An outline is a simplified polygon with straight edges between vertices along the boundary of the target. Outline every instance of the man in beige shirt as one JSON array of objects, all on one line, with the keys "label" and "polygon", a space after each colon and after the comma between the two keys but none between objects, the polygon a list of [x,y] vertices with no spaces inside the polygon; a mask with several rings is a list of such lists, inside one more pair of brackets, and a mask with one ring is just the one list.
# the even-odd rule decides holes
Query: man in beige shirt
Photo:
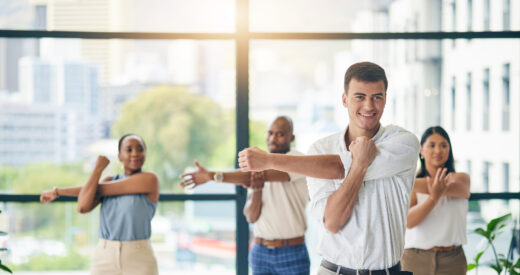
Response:
[{"label": "man in beige shirt", "polygon": [[[214,172],[208,171],[196,161],[195,164],[198,168],[196,172],[180,175],[185,179],[179,184],[183,187],[190,186],[195,187],[213,179],[218,182],[223,182],[241,185],[248,188],[248,197],[243,211],[249,223],[254,223],[254,243],[249,253],[249,260],[254,274],[309,274],[310,262],[304,238],[306,227],[306,220],[305,209],[309,199],[306,183],[305,176],[273,170],[269,170],[258,172]],[[293,126],[291,119],[284,116],[276,118],[269,127],[266,140],[268,144],[269,152],[278,154],[297,155],[303,155],[290,149],[290,143],[294,141]]]}]

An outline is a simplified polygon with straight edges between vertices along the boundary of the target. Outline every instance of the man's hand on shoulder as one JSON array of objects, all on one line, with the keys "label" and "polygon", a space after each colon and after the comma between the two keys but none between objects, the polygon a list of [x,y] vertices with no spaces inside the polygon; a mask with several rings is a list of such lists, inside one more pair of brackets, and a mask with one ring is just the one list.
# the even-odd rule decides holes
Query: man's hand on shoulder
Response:
[{"label": "man's hand on shoulder", "polygon": [[357,138],[349,144],[349,149],[352,154],[352,161],[363,168],[367,168],[371,164],[375,157],[377,153],[377,148],[373,140],[367,137],[362,136]]},{"label": "man's hand on shoulder", "polygon": [[269,153],[266,152],[257,147],[251,147],[243,150],[237,155],[239,156],[238,161],[241,171],[245,172],[254,171],[261,171],[269,169],[268,164],[269,157]]}]

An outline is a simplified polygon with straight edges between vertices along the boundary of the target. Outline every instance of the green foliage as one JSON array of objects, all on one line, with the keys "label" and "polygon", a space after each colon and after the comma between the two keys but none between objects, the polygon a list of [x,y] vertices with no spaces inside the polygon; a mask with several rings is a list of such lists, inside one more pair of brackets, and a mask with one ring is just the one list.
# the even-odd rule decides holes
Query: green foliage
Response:
[{"label": "green foliage", "polygon": [[507,275],[507,271],[509,271],[509,274],[520,274],[520,259],[517,259],[515,264],[514,258],[512,262],[509,260],[507,255],[511,255],[511,246],[506,256],[505,254],[497,253],[494,243],[493,243],[496,238],[511,221],[511,214],[507,214],[500,217],[496,218],[492,220],[487,224],[485,228],[478,228],[474,230],[475,233],[484,237],[487,241],[487,245],[480,251],[478,251],[474,259],[474,263],[468,264],[467,269],[468,271],[477,268],[478,270],[479,262],[481,257],[489,247],[491,247],[496,261],[486,264],[490,267],[498,273],[496,274],[501,274],[503,270]]},{"label": "green foliage", "polygon": [[[2,263],[1,258],[0,260],[0,270],[4,270],[5,272],[12,273],[12,272],[8,267],[3,264]],[[7,233],[0,231],[0,235],[3,235],[7,234]],[[4,248],[0,248],[0,251],[5,251],[8,249]],[[0,209],[0,213],[2,212]]]},{"label": "green foliage", "polygon": [[[236,153],[236,136],[234,131],[230,131],[226,139],[226,141],[217,146],[214,152],[210,158],[208,163],[208,167],[214,168],[224,168],[224,169],[235,166]],[[250,135],[249,140],[250,146],[256,146],[264,150],[267,150],[266,138],[266,127],[265,123],[257,121],[250,121]],[[229,112],[226,119],[233,128],[235,127],[234,112]]]},{"label": "green foliage", "polygon": [[224,142],[234,128],[234,124],[230,122],[223,109],[215,102],[203,96],[186,92],[186,88],[163,85],[155,87],[141,93],[134,99],[124,105],[120,116],[113,126],[112,131],[112,137],[117,138],[127,133],[134,133],[143,137],[147,146],[147,158],[145,169],[156,172],[161,181],[161,188],[168,190],[179,190],[174,182],[185,167],[192,165],[194,159],[198,159],[202,163],[207,163],[209,158],[220,144]]},{"label": "green foliage", "polygon": [[40,254],[35,256],[30,257],[28,262],[15,266],[15,269],[21,271],[33,271],[56,270],[87,270],[89,266],[89,258],[78,253],[77,251],[72,250],[65,256],[49,256],[44,254]]}]

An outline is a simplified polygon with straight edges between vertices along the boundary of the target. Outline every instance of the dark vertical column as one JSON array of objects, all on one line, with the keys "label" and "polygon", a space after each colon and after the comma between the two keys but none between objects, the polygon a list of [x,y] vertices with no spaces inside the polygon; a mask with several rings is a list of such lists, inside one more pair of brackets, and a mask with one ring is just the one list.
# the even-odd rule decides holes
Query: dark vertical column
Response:
[{"label": "dark vertical column", "polygon": [[[236,126],[236,146],[237,154],[241,150],[249,146],[249,0],[236,0],[236,8],[235,12],[236,16],[236,50]],[[249,233],[249,226],[242,212],[246,201],[247,193],[244,188],[237,186],[236,191],[236,275],[248,275],[248,255]],[[238,162],[235,166],[238,167]]]}]

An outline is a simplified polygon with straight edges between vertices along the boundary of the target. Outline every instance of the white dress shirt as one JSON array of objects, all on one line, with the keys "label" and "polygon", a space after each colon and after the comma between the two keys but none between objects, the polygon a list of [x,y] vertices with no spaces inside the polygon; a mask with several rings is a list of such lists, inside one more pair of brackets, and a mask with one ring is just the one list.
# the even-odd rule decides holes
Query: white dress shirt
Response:
[{"label": "white dress shirt", "polygon": [[[308,177],[307,182],[309,191],[311,212],[318,220],[321,225],[318,246],[318,253],[327,261],[353,269],[365,269],[378,270],[388,268],[398,263],[403,253],[405,242],[406,217],[408,213],[410,197],[413,185],[419,152],[419,141],[415,135],[397,126],[390,125],[386,127],[381,126],[373,139],[378,151],[377,155],[367,170],[351,215],[349,219],[336,235],[325,229],[323,222],[324,213],[328,198],[339,188],[344,180],[327,180]],[[346,178],[352,162],[352,154],[347,150],[344,137],[348,129],[319,140],[313,144],[309,150],[309,155],[324,154],[338,154],[343,162]]]}]

